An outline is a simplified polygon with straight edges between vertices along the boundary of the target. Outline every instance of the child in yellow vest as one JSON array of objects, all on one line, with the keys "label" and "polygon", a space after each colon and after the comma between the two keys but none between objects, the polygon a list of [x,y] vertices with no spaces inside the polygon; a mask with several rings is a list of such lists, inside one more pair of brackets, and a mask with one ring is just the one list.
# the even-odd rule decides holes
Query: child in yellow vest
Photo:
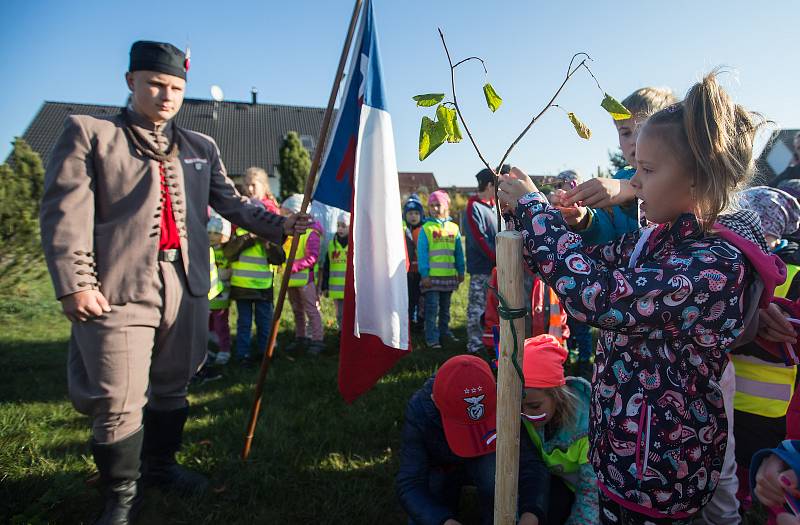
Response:
[{"label": "child in yellow vest", "polygon": [[442,341],[458,341],[449,329],[450,313],[450,303],[452,294],[464,280],[465,262],[459,227],[451,219],[449,215],[450,197],[443,189],[432,193],[428,198],[429,217],[422,226],[423,231],[418,237],[417,256],[425,307],[425,336],[427,345],[431,348],[441,348]]},{"label": "child in yellow vest", "polygon": [[[232,270],[231,285],[231,299],[236,301],[237,311],[236,360],[245,366],[253,366],[260,362],[263,354],[266,350],[273,322],[273,299],[274,265],[283,263],[283,252],[280,246],[270,243],[241,228],[237,228],[234,236],[224,249],[225,255],[231,263]],[[244,181],[246,192],[252,202],[267,209],[270,202],[266,172],[257,168],[249,168],[245,174]],[[253,321],[256,326],[256,351],[251,354],[252,330]]]},{"label": "child in yellow vest", "polygon": [[[226,365],[230,358],[231,340],[229,321],[231,267],[223,252],[223,245],[230,240],[231,230],[231,225],[229,221],[212,211],[208,226],[210,245],[214,252],[214,261],[217,270],[216,277],[221,286],[220,292],[209,301],[209,336],[216,343],[218,350],[215,359],[215,365]],[[213,281],[210,286],[216,287]]]},{"label": "child in yellow vest", "polygon": [[[295,319],[295,341],[287,346],[287,351],[292,352],[304,347],[309,355],[317,355],[324,349],[322,319],[315,278],[318,271],[318,264],[322,235],[322,226],[316,219],[305,233],[301,235],[294,261],[290,270],[292,274],[289,283],[288,296]],[[295,194],[286,199],[281,205],[281,213],[287,216],[300,211],[303,195]]]},{"label": "child in yellow vest", "polygon": [[523,366],[525,395],[522,400],[523,432],[521,439],[530,438],[550,471],[549,507],[547,511],[547,523],[557,525],[573,525],[595,523],[599,522],[597,479],[588,458],[589,406],[592,386],[585,379],[578,377],[564,377],[564,364],[568,355],[567,351],[554,335],[544,334],[525,340]]},{"label": "child in yellow vest", "polygon": [[350,214],[342,211],[337,221],[337,230],[335,236],[328,245],[326,261],[323,270],[322,289],[326,296],[332,298],[336,307],[338,328],[341,330],[345,281],[347,268],[348,245],[350,222]]}]

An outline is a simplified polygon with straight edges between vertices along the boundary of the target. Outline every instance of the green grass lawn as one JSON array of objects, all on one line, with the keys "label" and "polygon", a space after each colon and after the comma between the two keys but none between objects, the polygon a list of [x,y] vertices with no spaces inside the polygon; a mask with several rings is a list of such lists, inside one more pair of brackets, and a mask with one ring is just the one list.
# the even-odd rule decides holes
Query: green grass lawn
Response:
[{"label": "green grass lawn", "polygon": [[[155,491],[148,492],[140,524],[176,523],[355,524],[402,524],[407,521],[395,497],[393,481],[398,465],[399,437],[406,400],[445,359],[462,351],[464,344],[433,351],[423,349],[419,337],[414,342],[417,349],[404,359],[371,391],[351,405],[344,404],[337,392],[337,342],[332,304],[324,300],[327,350],[317,358],[300,356],[293,360],[278,350],[266,383],[264,402],[250,459],[243,463],[239,458],[257,370],[231,364],[223,369],[223,379],[191,389],[192,414],[187,426],[181,461],[211,477],[213,490],[202,498],[186,499],[170,498]],[[0,523],[91,523],[102,502],[88,481],[96,470],[86,444],[90,436],[88,419],[74,411],[66,397],[66,360],[69,325],[59,312],[44,265],[39,260],[24,263],[25,272],[0,277],[0,422]],[[454,295],[452,324],[458,337],[465,341],[466,285]],[[293,324],[287,304],[279,346],[290,340]],[[467,498],[464,523],[475,523],[474,501]],[[753,515],[745,523],[764,523],[763,519]]]},{"label": "green grass lawn", "polygon": [[[213,490],[203,499],[169,499],[156,492],[149,492],[140,523],[321,523],[344,524],[405,523],[405,517],[395,498],[393,480],[396,472],[400,429],[407,399],[444,360],[462,350],[461,346],[434,351],[421,349],[421,338],[414,341],[419,349],[403,360],[371,391],[349,406],[337,394],[337,341],[332,303],[324,300],[327,350],[317,358],[300,355],[294,361],[278,350],[267,379],[263,406],[250,459],[243,463],[239,458],[257,370],[230,364],[223,369],[223,379],[191,389],[192,412],[186,430],[182,461],[211,477]],[[88,419],[74,410],[68,400],[65,370],[69,324],[60,315],[44,265],[35,261],[25,275],[5,276],[0,283],[0,322],[3,328],[0,344],[0,494],[0,523],[91,523],[102,501],[87,482],[95,470],[87,445],[90,436]],[[462,286],[453,301],[453,327],[462,341],[465,336],[466,286]],[[287,305],[278,347],[289,341],[294,324]]]}]

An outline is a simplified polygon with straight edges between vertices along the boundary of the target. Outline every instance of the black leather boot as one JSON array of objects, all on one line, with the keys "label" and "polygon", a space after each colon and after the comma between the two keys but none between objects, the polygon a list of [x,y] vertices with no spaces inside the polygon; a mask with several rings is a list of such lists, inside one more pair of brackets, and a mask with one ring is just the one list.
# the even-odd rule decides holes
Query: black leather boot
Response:
[{"label": "black leather boot", "polygon": [[178,465],[175,456],[181,445],[184,425],[188,416],[189,406],[177,410],[169,411],[158,411],[145,408],[144,413],[144,442],[142,450],[142,478],[145,485],[162,487],[185,495],[200,494],[208,488],[208,480],[202,475]]},{"label": "black leather boot", "polygon": [[133,434],[118,442],[103,445],[92,440],[91,447],[95,462],[100,474],[100,486],[106,500],[104,511],[94,525],[127,525],[131,523],[142,499],[137,494],[137,481],[140,475],[140,457],[143,440],[143,430],[139,429]]}]

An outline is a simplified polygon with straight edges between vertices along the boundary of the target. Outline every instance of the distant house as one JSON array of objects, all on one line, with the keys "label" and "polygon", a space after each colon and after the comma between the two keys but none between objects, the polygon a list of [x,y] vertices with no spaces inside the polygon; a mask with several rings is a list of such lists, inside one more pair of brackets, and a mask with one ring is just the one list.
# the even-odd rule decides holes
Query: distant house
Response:
[{"label": "distant house", "polygon": [[758,172],[758,182],[765,183],[770,181],[786,169],[791,161],[794,150],[793,142],[795,136],[800,130],[796,129],[782,129],[774,132],[764,149],[756,161],[756,165]]},{"label": "distant house", "polygon": [[412,193],[430,193],[439,189],[439,186],[433,173],[431,172],[399,172],[398,175],[401,198],[404,202]]},{"label": "distant house", "polygon": [[[274,194],[279,194],[279,150],[287,131],[297,131],[304,146],[313,154],[323,117],[324,108],[263,104],[258,104],[254,93],[252,102],[216,102],[208,100],[186,98],[175,120],[178,125],[213,137],[221,150],[221,156],[229,175],[237,182],[248,167],[258,166],[266,169],[270,176],[270,186]],[[51,151],[62,130],[65,117],[73,114],[99,116],[113,115],[119,112],[122,107],[49,101],[44,103],[25,132],[22,136],[41,157],[46,166]]]}]

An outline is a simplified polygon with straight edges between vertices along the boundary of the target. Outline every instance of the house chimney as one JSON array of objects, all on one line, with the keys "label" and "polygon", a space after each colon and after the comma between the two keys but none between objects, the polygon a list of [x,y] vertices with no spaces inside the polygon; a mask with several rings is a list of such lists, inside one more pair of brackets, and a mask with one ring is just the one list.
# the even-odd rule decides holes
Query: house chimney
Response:
[{"label": "house chimney", "polygon": [[256,87],[252,87],[251,90],[251,102],[252,106],[257,104],[257,100],[258,90]]}]

